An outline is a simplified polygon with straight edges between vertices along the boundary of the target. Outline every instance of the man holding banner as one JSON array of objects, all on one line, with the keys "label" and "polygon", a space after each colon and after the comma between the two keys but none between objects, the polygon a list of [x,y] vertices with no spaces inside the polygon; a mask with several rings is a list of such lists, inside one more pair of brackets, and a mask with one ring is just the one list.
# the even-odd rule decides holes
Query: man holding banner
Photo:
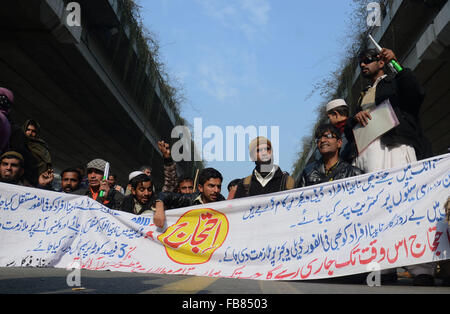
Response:
[{"label": "man holding banner", "polygon": [[297,184],[298,187],[304,187],[350,177],[359,175],[363,173],[360,169],[352,166],[346,162],[340,159],[340,150],[342,146],[342,139],[338,130],[331,124],[323,124],[318,127],[315,132],[316,143],[322,158],[311,163],[305,168]]},{"label": "man holding banner", "polygon": [[222,184],[223,178],[220,172],[213,168],[204,168],[199,175],[198,192],[191,194],[182,194],[170,192],[161,192],[158,197],[155,206],[154,222],[157,227],[163,228],[165,221],[165,217],[164,210],[167,209],[179,208],[203,204],[225,200],[224,196],[220,193]]},{"label": "man holding banner", "polygon": [[446,217],[446,207],[450,186],[450,153],[406,166],[288,191],[221,202],[217,193],[211,195],[209,191],[221,188],[212,184],[215,180],[203,180],[203,171],[200,180],[201,196],[191,198],[188,204],[208,203],[189,208],[174,209],[162,216],[164,229],[157,228],[156,216],[143,217],[107,208],[90,198],[9,184],[0,183],[0,267],[38,267],[77,268],[96,271],[107,270],[116,271],[261,280],[304,280],[339,277],[445,260],[449,259],[450,245],[450,231]]}]

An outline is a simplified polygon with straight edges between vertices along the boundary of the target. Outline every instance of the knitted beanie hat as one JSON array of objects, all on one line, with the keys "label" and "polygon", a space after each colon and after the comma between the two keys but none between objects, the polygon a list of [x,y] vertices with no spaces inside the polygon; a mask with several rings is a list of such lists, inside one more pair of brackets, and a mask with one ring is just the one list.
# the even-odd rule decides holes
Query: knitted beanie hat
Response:
[{"label": "knitted beanie hat", "polygon": [[14,158],[18,159],[22,162],[24,162],[24,158],[23,158],[22,154],[19,153],[14,151],[7,151],[0,156],[0,160],[3,160],[5,158]]},{"label": "knitted beanie hat", "polygon": [[256,161],[256,150],[259,145],[264,144],[269,145],[267,146],[272,147],[271,141],[266,138],[267,137],[260,136],[251,141],[249,145],[249,154],[251,158],[252,161]]}]

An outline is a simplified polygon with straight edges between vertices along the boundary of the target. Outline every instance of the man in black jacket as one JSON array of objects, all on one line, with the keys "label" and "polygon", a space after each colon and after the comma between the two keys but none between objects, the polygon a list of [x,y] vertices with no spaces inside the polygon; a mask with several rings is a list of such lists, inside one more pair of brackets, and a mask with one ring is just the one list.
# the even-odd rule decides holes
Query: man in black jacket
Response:
[{"label": "man in black jacket", "polygon": [[297,184],[297,187],[304,187],[350,177],[359,175],[363,173],[360,169],[352,166],[339,158],[339,152],[342,146],[342,140],[340,136],[340,132],[331,124],[323,124],[318,127],[315,132],[316,143],[322,158],[313,162],[306,166]]},{"label": "man in black jacket", "polygon": [[221,189],[223,178],[220,172],[213,168],[205,168],[200,173],[198,179],[198,192],[191,194],[182,194],[170,192],[162,192],[159,194],[155,204],[154,224],[158,227],[164,227],[165,217],[164,209],[170,209],[179,208],[226,200],[221,193]]},{"label": "man in black jacket", "polygon": [[370,123],[376,123],[376,121],[371,121],[372,117],[370,112],[378,106],[385,103],[390,103],[399,121],[399,125],[372,142],[356,159],[356,166],[360,168],[367,173],[405,165],[412,162],[432,156],[431,146],[428,140],[424,137],[419,118],[420,108],[425,96],[425,93],[410,69],[404,69],[394,75],[386,75],[384,69],[386,64],[396,59],[394,52],[385,48],[379,53],[372,49],[362,52],[359,57],[361,72],[362,76],[370,81],[371,86],[363,93],[359,103],[359,111],[355,116],[348,120],[345,130],[347,138],[354,140],[352,129],[358,124],[365,127]]},{"label": "man in black jacket", "polygon": [[[349,122],[346,126],[345,131],[348,138],[353,136],[351,131],[358,123],[365,128],[370,123],[376,123],[369,112],[382,104],[387,103],[391,105],[400,124],[372,142],[356,159],[356,166],[368,173],[406,165],[416,161],[432,156],[431,144],[425,137],[420,122],[420,109],[425,96],[425,92],[410,69],[405,69],[393,75],[386,75],[384,69],[386,64],[393,60],[397,60],[393,51],[384,47],[380,53],[372,49],[362,52],[359,56],[359,62],[362,76],[370,81],[371,85],[363,94],[359,104],[360,110]],[[429,263],[405,267],[414,277],[413,285],[435,285],[433,276],[435,269],[435,263]],[[383,274],[391,273],[396,278],[395,270],[386,270]]]},{"label": "man in black jacket", "polygon": [[131,194],[124,197],[120,207],[120,210],[125,212],[132,213],[136,215],[147,214],[152,212],[152,206],[154,206],[155,199],[155,195],[152,182],[151,177],[144,173],[131,179],[130,183],[131,187]]},{"label": "man in black jacket", "polygon": [[[103,176],[105,171],[106,165],[106,161],[102,159],[95,159],[90,161],[87,165],[87,169],[88,179],[89,185],[87,189],[80,189],[73,192],[73,194],[82,195],[88,196],[93,199],[107,207],[115,210],[119,210],[124,197],[124,195],[118,191],[114,189],[110,189],[109,185],[107,180],[103,180]],[[99,196],[102,194],[101,191],[104,193],[103,196]]]}]

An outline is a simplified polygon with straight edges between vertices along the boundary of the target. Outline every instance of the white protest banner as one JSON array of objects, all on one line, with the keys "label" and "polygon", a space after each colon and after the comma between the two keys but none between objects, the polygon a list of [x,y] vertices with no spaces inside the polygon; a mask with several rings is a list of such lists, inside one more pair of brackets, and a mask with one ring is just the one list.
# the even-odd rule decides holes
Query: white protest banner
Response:
[{"label": "white protest banner", "polygon": [[449,259],[450,237],[444,206],[450,194],[450,155],[443,155],[403,167],[290,191],[167,211],[167,228],[156,229],[151,216],[138,216],[109,209],[88,198],[0,183],[0,267],[15,266],[73,268],[78,266],[83,269],[168,274],[174,274],[266,280],[296,280],[326,278],[366,272],[375,264],[384,269]]}]

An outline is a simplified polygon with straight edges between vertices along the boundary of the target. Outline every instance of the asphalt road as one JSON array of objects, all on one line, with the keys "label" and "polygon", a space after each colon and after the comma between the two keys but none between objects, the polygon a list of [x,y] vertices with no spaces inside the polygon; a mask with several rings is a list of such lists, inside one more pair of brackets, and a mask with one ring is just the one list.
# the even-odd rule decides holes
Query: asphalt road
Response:
[{"label": "asphalt road", "polygon": [[168,294],[211,295],[217,294],[228,295],[255,295],[262,296],[266,294],[285,295],[314,294],[446,294],[450,293],[450,287],[443,287],[440,280],[436,280],[436,287],[413,287],[411,279],[399,279],[396,283],[383,285],[376,287],[370,287],[366,285],[345,283],[338,280],[292,281],[264,281],[173,275],[146,274],[102,271],[95,271],[81,270],[78,274],[65,269],[45,268],[0,268],[0,294]]}]

